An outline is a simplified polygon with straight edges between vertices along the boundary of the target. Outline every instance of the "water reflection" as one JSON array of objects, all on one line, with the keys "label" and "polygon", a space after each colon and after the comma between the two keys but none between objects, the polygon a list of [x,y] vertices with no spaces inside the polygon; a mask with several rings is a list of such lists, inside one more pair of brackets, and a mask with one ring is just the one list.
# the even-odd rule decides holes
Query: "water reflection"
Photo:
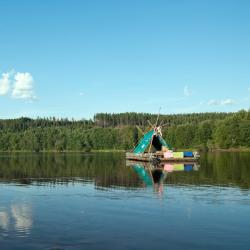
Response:
[{"label": "water reflection", "polygon": [[[126,166],[125,157],[124,153],[92,153],[88,154],[78,153],[35,153],[3,154],[0,154],[0,182],[16,182],[22,185],[29,185],[33,184],[48,185],[62,184],[75,181],[82,182],[93,182],[96,187],[100,187],[111,188],[115,186],[126,188],[138,188],[142,187],[142,181],[140,176],[131,168]],[[173,166],[166,163],[162,168],[169,174],[163,183],[170,184],[212,185],[238,186],[242,188],[250,188],[250,153],[210,153],[201,155],[199,171],[195,171],[198,166],[182,165]]]},{"label": "water reflection", "polygon": [[5,211],[0,211],[0,227],[5,230],[8,230],[9,224],[9,216],[7,212]]},{"label": "water reflection", "polygon": [[26,236],[25,235],[30,233],[32,226],[33,222],[32,221],[32,209],[30,205],[26,203],[15,203],[17,204],[12,204],[7,207],[1,207],[0,214],[0,228],[6,233],[9,231],[14,231],[22,236]]},{"label": "water reflection", "polygon": [[155,192],[161,196],[162,196],[164,188],[164,184],[167,180],[167,176],[172,173],[178,171],[178,172],[182,171],[187,172],[194,171],[198,171],[199,167],[200,167],[198,164],[194,163],[185,164],[183,163],[163,163],[159,164],[145,163],[141,163],[130,161],[126,161],[126,165],[132,168],[142,182],[144,187],[153,186]]},{"label": "water reflection", "polygon": [[30,206],[26,204],[14,204],[12,205],[11,206],[11,211],[13,218],[15,221],[15,229],[20,232],[29,233],[30,230],[32,226],[32,211]]},{"label": "water reflection", "polygon": [[200,166],[192,165],[168,164],[157,166],[134,164],[126,167],[125,154],[100,153],[86,154],[77,153],[73,154],[44,154],[0,154],[0,233],[1,249],[140,249],[165,249],[167,244],[170,249],[249,249],[249,243],[250,161],[250,154],[246,153],[205,154],[201,155]]}]

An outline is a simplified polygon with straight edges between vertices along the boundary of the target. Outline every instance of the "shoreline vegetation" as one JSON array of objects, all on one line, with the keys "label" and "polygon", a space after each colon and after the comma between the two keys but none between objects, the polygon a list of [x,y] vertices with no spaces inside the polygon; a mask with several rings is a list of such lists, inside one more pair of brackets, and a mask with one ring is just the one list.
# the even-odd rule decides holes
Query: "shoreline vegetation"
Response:
[{"label": "shoreline vegetation", "polygon": [[[23,117],[16,119],[0,119],[0,152],[125,152],[133,149],[145,132],[151,128],[149,124],[154,124],[157,118],[157,114],[139,113],[121,113],[117,114],[99,113],[89,120],[84,119],[82,120],[56,119],[55,117],[34,119]],[[159,123],[166,124],[163,128],[163,137],[176,151],[187,150],[222,152],[250,152],[250,111],[241,110],[233,113],[200,113],[184,114],[160,115],[159,119]]]},{"label": "shoreline vegetation", "polygon": [[[121,149],[117,150],[113,149],[103,149],[101,150],[92,150],[88,151],[80,150],[42,150],[38,151],[26,150],[20,150],[4,151],[0,151],[0,153],[85,153],[124,153],[132,150],[127,150]],[[209,152],[215,152],[213,153],[222,152],[250,152],[250,148],[235,148],[223,149],[217,148],[206,150],[199,149],[195,148],[184,148],[180,149],[175,149],[175,151],[190,151]]]}]

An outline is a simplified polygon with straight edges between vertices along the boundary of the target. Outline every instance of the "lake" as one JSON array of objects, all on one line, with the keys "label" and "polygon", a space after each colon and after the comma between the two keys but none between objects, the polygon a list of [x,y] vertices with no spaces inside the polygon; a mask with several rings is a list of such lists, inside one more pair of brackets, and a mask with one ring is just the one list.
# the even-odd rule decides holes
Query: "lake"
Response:
[{"label": "lake", "polygon": [[126,164],[124,153],[16,153],[0,153],[0,249],[155,249],[249,249],[250,243],[250,153],[214,153],[202,154],[199,165],[191,166],[165,166],[162,170],[138,164]]}]

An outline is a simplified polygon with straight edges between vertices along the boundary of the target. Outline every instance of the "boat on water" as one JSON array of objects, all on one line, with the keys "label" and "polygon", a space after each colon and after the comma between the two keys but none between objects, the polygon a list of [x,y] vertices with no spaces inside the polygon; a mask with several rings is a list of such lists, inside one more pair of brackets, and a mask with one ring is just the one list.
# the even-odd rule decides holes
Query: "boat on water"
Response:
[{"label": "boat on water", "polygon": [[198,152],[192,152],[188,151],[184,152],[182,151],[177,152],[173,150],[172,146],[165,141],[162,136],[162,131],[161,133],[162,126],[155,126],[151,130],[144,134],[143,136],[132,152],[126,152],[126,159],[129,160],[145,162],[170,162],[175,163],[173,162],[185,163],[196,162],[199,160],[200,156]]}]

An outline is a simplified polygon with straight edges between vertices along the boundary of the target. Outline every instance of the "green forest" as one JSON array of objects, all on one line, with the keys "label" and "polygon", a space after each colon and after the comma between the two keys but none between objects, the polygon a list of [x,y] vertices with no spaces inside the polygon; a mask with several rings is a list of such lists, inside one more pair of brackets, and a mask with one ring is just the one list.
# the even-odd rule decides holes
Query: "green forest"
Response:
[{"label": "green forest", "polygon": [[[88,152],[92,150],[126,150],[133,149],[145,132],[150,129],[150,123],[154,124],[157,118],[156,114],[130,112],[114,114],[104,113],[98,113],[94,115],[93,119],[83,120],[55,119],[56,117],[31,119],[23,117],[18,119],[0,119],[0,151],[32,151],[36,152],[43,151],[84,151]],[[159,123],[164,124],[163,133],[163,137],[176,149],[186,149],[191,148],[201,150],[230,149],[245,149],[250,148],[250,111],[243,110],[233,113],[201,113],[185,114],[163,115],[159,115]]]}]

